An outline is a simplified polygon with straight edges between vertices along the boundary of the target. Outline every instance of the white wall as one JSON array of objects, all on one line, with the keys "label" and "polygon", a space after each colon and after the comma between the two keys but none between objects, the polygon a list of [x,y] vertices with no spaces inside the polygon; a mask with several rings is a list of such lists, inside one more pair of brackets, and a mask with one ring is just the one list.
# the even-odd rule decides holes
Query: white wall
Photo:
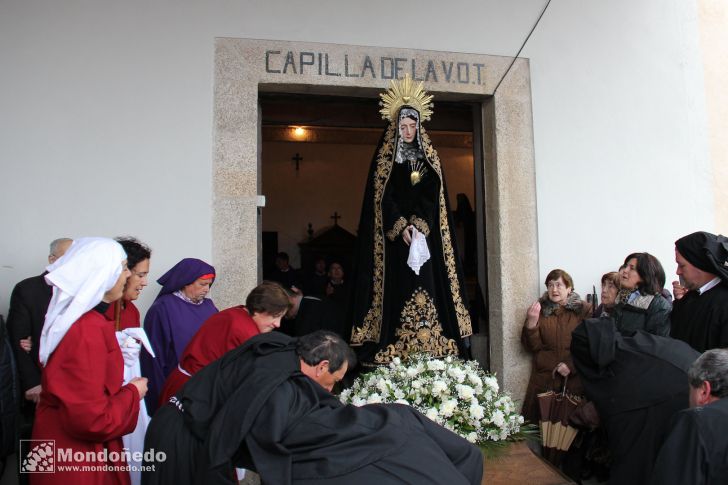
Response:
[{"label": "white wall", "polygon": [[646,251],[656,255],[666,270],[668,284],[674,278],[674,240],[695,230],[714,230],[711,166],[707,155],[706,122],[694,5],[690,2],[656,0],[600,4],[574,0],[553,2],[522,55],[530,58],[536,158],[540,262],[541,279],[553,268],[560,267],[572,273],[577,291],[583,294],[599,283],[602,273],[617,269],[629,252]]},{"label": "white wall", "polygon": [[[5,312],[13,283],[43,270],[49,240],[59,236],[135,234],[155,249],[151,277],[156,278],[181,257],[192,256],[209,259],[211,252],[211,187],[213,38],[240,37],[399,47],[513,56],[545,1],[359,2],[324,1],[294,2],[280,0],[199,2],[160,0],[153,2],[3,0],[0,4],[0,165],[1,169],[0,214],[4,229],[0,249],[0,312]],[[594,2],[554,1],[522,55],[531,59],[539,221],[540,273],[560,265],[571,272],[582,292],[604,271],[616,267],[629,251],[653,251],[670,271],[672,241],[688,231],[713,228],[712,175],[704,138],[705,112],[693,1],[673,0]],[[154,283],[141,298],[145,308],[159,289]]]}]

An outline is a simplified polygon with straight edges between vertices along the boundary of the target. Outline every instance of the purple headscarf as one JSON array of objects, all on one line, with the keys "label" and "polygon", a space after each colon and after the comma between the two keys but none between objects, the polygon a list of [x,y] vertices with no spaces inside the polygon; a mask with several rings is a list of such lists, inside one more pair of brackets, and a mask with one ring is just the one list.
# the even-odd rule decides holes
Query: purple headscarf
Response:
[{"label": "purple headscarf", "polygon": [[156,281],[163,286],[156,299],[166,294],[171,294],[185,286],[190,284],[202,276],[211,275],[215,276],[215,271],[214,267],[201,260],[193,258],[184,258]]}]

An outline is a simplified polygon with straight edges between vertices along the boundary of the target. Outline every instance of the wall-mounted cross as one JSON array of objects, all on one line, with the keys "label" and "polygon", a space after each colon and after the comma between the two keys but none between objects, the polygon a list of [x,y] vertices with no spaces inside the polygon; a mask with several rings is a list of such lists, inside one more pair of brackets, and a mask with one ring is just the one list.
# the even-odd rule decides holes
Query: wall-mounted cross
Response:
[{"label": "wall-mounted cross", "polygon": [[295,170],[298,171],[300,162],[303,160],[303,156],[302,158],[299,153],[296,153],[294,157],[292,157],[292,160],[295,161]]},{"label": "wall-mounted cross", "polygon": [[338,219],[342,217],[341,216],[337,214],[339,213],[335,211],[335,212],[330,218],[334,219],[334,224],[337,225],[338,225]]}]

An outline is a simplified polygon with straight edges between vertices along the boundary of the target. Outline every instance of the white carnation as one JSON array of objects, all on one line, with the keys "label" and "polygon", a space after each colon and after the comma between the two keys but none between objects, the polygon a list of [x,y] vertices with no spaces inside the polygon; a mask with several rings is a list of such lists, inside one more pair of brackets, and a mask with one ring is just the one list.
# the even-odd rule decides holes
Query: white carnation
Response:
[{"label": "white carnation", "polygon": [[440,414],[445,417],[451,417],[457,407],[457,401],[454,399],[448,399],[442,402],[440,409]]},{"label": "white carnation", "polygon": [[433,382],[432,387],[432,394],[435,395],[440,395],[445,393],[445,392],[448,388],[447,383],[441,380],[437,380]]},{"label": "white carnation", "polygon": [[489,376],[485,378],[485,382],[486,386],[490,388],[493,392],[498,392],[499,388],[498,382],[497,382],[496,378],[492,376]]},{"label": "white carnation", "polygon": [[367,404],[381,403],[382,401],[382,397],[377,393],[373,393],[368,396],[367,401],[366,399]]},{"label": "white carnation", "polygon": [[469,408],[469,412],[472,418],[479,421],[479,420],[483,419],[485,412],[485,408],[476,402],[472,402]]},{"label": "white carnation", "polygon": [[492,420],[493,424],[494,424],[499,427],[502,427],[505,423],[505,417],[502,411],[498,410],[497,410],[493,413]]},{"label": "white carnation", "polygon": [[472,387],[465,385],[456,385],[456,389],[460,398],[466,400],[472,400],[475,395],[474,390]]},{"label": "white carnation", "polygon": [[437,409],[433,408],[430,408],[426,411],[425,415],[430,419],[437,422],[439,417]]},{"label": "white carnation", "polygon": [[454,379],[459,383],[465,382],[464,381],[466,376],[466,372],[460,368],[458,367],[450,367],[447,371],[448,375]]},{"label": "white carnation", "polygon": [[445,363],[440,360],[434,359],[427,362],[427,369],[430,370],[435,371],[444,370],[445,368]]},{"label": "white carnation", "polygon": [[380,378],[377,383],[377,387],[381,393],[385,393],[388,392],[388,384],[386,380],[382,378]]}]

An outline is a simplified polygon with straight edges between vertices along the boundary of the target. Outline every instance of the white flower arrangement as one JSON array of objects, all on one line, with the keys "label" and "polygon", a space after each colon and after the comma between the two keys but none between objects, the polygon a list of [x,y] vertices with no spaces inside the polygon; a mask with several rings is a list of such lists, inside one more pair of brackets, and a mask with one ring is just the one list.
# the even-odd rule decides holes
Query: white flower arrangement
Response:
[{"label": "white flower arrangement", "polygon": [[387,367],[380,367],[357,378],[352,387],[340,392],[341,402],[358,406],[375,403],[398,403],[410,405],[432,420],[458,434],[473,443],[484,446],[489,442],[503,441],[518,434],[524,421],[523,417],[516,413],[516,406],[508,395],[500,392],[496,378],[482,370],[476,361],[465,361],[455,358],[434,359],[426,354],[416,354],[403,362],[396,358]]}]

